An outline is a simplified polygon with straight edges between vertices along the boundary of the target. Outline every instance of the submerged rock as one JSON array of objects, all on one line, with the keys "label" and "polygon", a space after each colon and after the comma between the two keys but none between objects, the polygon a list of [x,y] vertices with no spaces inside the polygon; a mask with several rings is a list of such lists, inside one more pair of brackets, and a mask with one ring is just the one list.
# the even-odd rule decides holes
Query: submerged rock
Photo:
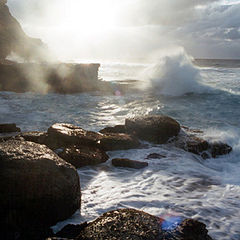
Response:
[{"label": "submerged rock", "polygon": [[16,128],[16,124],[0,124],[0,133],[10,133],[17,132],[21,132],[21,129],[17,127]]},{"label": "submerged rock", "polygon": [[153,154],[149,154],[146,158],[147,159],[156,159],[167,158],[165,157],[167,156],[156,153],[151,153]]},{"label": "submerged rock", "polygon": [[125,167],[139,169],[144,168],[148,166],[148,163],[147,162],[143,162],[134,160],[127,159],[115,158],[116,159],[112,159],[112,165],[116,166],[117,167]]},{"label": "submerged rock", "polygon": [[[58,237],[70,237],[76,240],[85,240],[89,239],[96,240],[100,239],[109,240],[127,240],[125,239],[134,240],[138,239],[141,240],[212,240],[212,239],[208,234],[205,224],[191,219],[187,219],[175,225],[170,230],[166,230],[164,226],[165,226],[167,220],[154,216],[144,212],[133,209],[122,209],[118,210],[112,211],[105,213],[94,221],[87,224],[76,226],[67,226],[65,230],[62,231],[57,234]],[[76,238],[76,236],[80,231],[80,233]]]},{"label": "submerged rock", "polygon": [[66,148],[63,151],[58,154],[61,158],[70,163],[77,168],[80,168],[86,166],[99,164],[105,162],[109,159],[109,157],[104,151],[94,147],[78,146],[74,146]]},{"label": "submerged rock", "polygon": [[125,125],[128,133],[130,133],[134,135],[143,140],[149,141],[150,142],[162,144],[165,143],[171,138],[178,135],[179,131],[180,131],[180,127],[179,123],[175,120],[167,116],[161,115],[150,115],[152,116],[138,117],[134,118],[125,120]]},{"label": "submerged rock", "polygon": [[140,143],[137,138],[127,134],[119,133],[108,133],[101,136],[100,141],[99,143],[101,148],[106,151],[120,150],[124,150],[138,148],[140,145]]},{"label": "submerged rock", "polygon": [[25,141],[10,140],[4,143],[0,143],[0,223],[4,225],[11,226],[20,232],[30,232],[34,229],[43,229],[69,217],[80,207],[81,194],[78,173],[74,167],[60,158],[53,152],[45,146],[31,142]]}]

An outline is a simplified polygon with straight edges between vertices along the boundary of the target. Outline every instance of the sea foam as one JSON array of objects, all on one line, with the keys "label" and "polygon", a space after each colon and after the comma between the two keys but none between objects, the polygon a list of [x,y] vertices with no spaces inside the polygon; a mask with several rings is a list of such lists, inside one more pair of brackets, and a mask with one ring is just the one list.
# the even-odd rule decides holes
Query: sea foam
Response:
[{"label": "sea foam", "polygon": [[157,63],[152,65],[146,69],[145,69],[143,74],[145,81],[145,89],[153,90],[156,94],[175,96],[179,96],[190,93],[201,93],[205,92],[210,88],[202,83],[202,79],[199,68],[193,65],[191,58],[183,49],[179,49],[181,50],[177,50],[173,53],[165,55],[160,58]]}]

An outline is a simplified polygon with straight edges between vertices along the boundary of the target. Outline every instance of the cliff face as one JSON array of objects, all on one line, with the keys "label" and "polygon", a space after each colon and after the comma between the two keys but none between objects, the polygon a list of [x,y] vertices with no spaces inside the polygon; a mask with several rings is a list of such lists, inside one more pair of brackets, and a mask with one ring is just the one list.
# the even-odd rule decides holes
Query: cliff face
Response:
[{"label": "cliff face", "polygon": [[24,32],[21,26],[15,18],[11,14],[7,5],[6,6],[7,0],[0,0],[0,60],[5,59],[11,52],[15,53],[26,60],[43,60],[43,54],[46,49],[46,47],[40,39],[36,39],[28,37]]}]

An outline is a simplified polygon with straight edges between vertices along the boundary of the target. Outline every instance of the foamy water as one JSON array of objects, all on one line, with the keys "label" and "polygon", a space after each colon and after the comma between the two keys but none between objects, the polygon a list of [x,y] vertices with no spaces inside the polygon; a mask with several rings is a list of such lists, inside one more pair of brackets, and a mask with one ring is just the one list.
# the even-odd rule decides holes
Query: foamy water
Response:
[{"label": "foamy water", "polygon": [[[81,216],[78,211],[72,218],[58,224],[53,228],[56,230],[69,223],[75,223],[92,220],[108,210],[129,207],[139,209],[158,216],[169,214],[176,216],[196,218],[206,223],[212,237],[217,240],[240,240],[240,177],[239,173],[240,165],[240,113],[239,109],[240,101],[240,69],[208,68],[196,69],[187,62],[185,66],[180,64],[176,74],[187,68],[196,78],[187,76],[186,88],[191,85],[199,87],[205,91],[198,91],[190,87],[190,91],[182,91],[183,77],[171,81],[174,75],[168,76],[172,85],[168,85],[167,89],[180,89],[183,94],[165,94],[155,86],[156,91],[148,90],[130,95],[118,96],[103,96],[99,93],[67,95],[49,94],[45,95],[30,93],[20,94],[4,92],[0,92],[0,122],[14,122],[24,130],[46,130],[52,124],[56,122],[69,122],[90,130],[99,130],[104,127],[124,123],[125,118],[137,115],[154,114],[166,114],[176,119],[183,125],[203,130],[205,137],[211,140],[215,139],[225,141],[234,148],[231,154],[214,159],[203,160],[198,156],[167,145],[149,145],[144,149],[109,152],[110,161],[97,166],[78,169],[82,190],[82,201]],[[142,65],[116,65],[103,65],[101,72],[102,77],[106,75],[108,79],[135,79],[150,66]],[[117,157],[126,157],[134,160],[147,161],[150,165],[142,170],[116,168],[111,165],[111,159]],[[144,159],[151,153],[158,153],[166,157],[161,159]],[[163,81],[161,77],[155,83],[159,84]],[[170,60],[175,62],[175,58]],[[157,67],[163,68],[163,65]]]}]

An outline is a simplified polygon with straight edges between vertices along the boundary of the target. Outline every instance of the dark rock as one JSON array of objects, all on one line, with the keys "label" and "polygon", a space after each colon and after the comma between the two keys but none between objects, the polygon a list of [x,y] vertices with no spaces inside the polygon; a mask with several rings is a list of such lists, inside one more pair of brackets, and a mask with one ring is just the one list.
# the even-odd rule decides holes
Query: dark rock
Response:
[{"label": "dark rock", "polygon": [[105,134],[101,136],[100,145],[101,148],[106,151],[120,150],[124,150],[138,148],[140,145],[140,143],[137,138],[127,134],[115,133],[108,133],[110,134]]},{"label": "dark rock", "polygon": [[175,146],[185,150],[186,151],[202,156],[203,159],[211,158],[212,157],[214,158],[218,156],[227,154],[231,152],[233,148],[226,144],[221,142],[217,142],[211,143],[203,139],[192,134],[192,131],[189,135],[189,133],[181,132],[172,142]]},{"label": "dark rock", "polygon": [[209,145],[207,141],[198,137],[190,135],[187,135],[183,133],[184,134],[180,134],[174,141],[175,146],[183,149],[186,151],[201,155],[200,154],[204,151],[207,151],[209,147]]},{"label": "dark rock", "polygon": [[139,169],[144,168],[148,166],[148,163],[146,162],[137,161],[128,159],[115,158],[117,159],[112,159],[112,164],[117,167],[125,167]]},{"label": "dark rock", "polygon": [[142,240],[186,240],[211,240],[211,237],[206,233],[208,232],[205,225],[197,221],[189,219],[185,220],[174,228],[170,230],[163,230],[162,224],[165,220],[146,213],[144,212],[132,209],[122,209],[108,212],[104,214],[94,221],[90,223],[84,228],[76,239],[77,240],[85,240],[90,239],[94,240],[100,239],[113,240],[111,239],[126,240],[124,239],[135,240],[137,239]]},{"label": "dark rock", "polygon": [[109,159],[109,157],[104,151],[94,147],[78,146],[71,146],[73,147],[66,148],[61,152],[58,154],[61,158],[70,163],[77,168],[84,167],[84,166],[93,165],[99,164],[105,162]]},{"label": "dark rock", "polygon": [[171,118],[170,117],[161,115],[162,116],[155,115],[151,115],[153,116],[139,117],[138,117],[130,119],[126,119],[125,124],[128,133],[132,134],[143,140],[145,140],[150,142],[162,144],[167,142],[171,137],[177,136],[180,130],[180,126],[178,122]]},{"label": "dark rock", "polygon": [[104,134],[107,133],[126,133],[126,129],[125,125],[117,125],[113,127],[107,127],[99,131],[99,132]]},{"label": "dark rock", "polygon": [[208,234],[208,230],[206,229],[206,225],[196,220],[190,219],[185,219],[177,229],[182,237],[182,239],[187,240],[212,240],[212,239]]},{"label": "dark rock", "polygon": [[215,143],[210,143],[210,149],[209,151],[214,158],[218,156],[228,154],[232,151],[232,147],[227,144],[220,142],[213,142]]},{"label": "dark rock", "polygon": [[78,237],[81,232],[82,231],[89,225],[87,224],[89,223],[85,222],[79,225],[74,225],[70,224],[66,226],[60,231],[56,234],[56,237],[67,238],[69,238],[74,239]]},{"label": "dark rock", "polygon": [[0,133],[8,133],[17,132],[21,132],[20,128],[16,127],[16,124],[0,124]]},{"label": "dark rock", "polygon": [[0,223],[9,225],[19,229],[22,232],[28,232],[34,229],[43,229],[69,217],[80,207],[81,196],[78,173],[74,167],[60,158],[53,152],[45,146],[26,141],[10,140],[4,143],[0,143],[0,219]]},{"label": "dark rock", "polygon": [[156,153],[151,153],[153,154],[149,154],[146,158],[147,159],[157,159],[166,158],[166,156]]},{"label": "dark rock", "polygon": [[73,124],[61,123],[57,123],[53,125],[48,129],[49,146],[51,149],[55,149],[59,148],[73,145],[77,145],[94,146],[94,147],[99,146],[100,141],[102,138],[102,134],[85,130],[77,126],[71,125]]}]

